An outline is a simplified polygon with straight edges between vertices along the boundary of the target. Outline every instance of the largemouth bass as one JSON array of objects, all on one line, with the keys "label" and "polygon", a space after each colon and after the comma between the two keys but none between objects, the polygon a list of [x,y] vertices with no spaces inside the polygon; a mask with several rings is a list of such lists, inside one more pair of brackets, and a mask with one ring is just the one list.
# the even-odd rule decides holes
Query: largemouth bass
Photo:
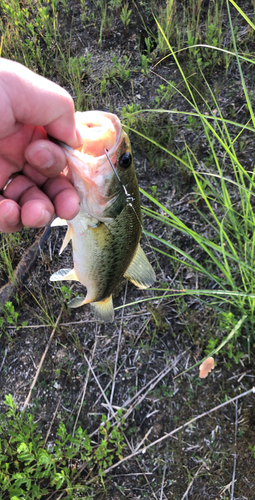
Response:
[{"label": "largemouth bass", "polygon": [[113,321],[114,315],[112,296],[113,291],[123,275],[140,288],[146,288],[152,285],[155,279],[155,274],[139,243],[142,227],[142,220],[138,185],[133,162],[130,142],[127,135],[122,129],[119,119],[113,114],[96,111],[82,112],[76,112],[76,122],[84,140],[82,148],[75,150],[65,144],[59,143],[65,152],[69,174],[80,197],[81,208],[79,213],[74,219],[66,221],[57,218],[53,221],[52,226],[67,224],[68,228],[60,252],[60,254],[72,239],[74,268],[59,270],[51,276],[50,281],[69,280],[77,280],[87,288],[87,297],[76,297],[68,303],[69,307],[74,308],[90,303],[94,311],[95,317],[103,321]]}]

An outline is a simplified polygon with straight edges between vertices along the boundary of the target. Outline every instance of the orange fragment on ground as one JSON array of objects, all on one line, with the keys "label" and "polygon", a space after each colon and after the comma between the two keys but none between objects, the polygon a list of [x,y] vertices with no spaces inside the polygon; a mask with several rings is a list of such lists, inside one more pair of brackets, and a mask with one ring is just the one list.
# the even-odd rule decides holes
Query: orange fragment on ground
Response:
[{"label": "orange fragment on ground", "polygon": [[210,357],[206,359],[199,367],[200,372],[199,377],[202,378],[206,378],[213,368],[214,369],[215,364],[214,363],[214,358],[212,357]]}]

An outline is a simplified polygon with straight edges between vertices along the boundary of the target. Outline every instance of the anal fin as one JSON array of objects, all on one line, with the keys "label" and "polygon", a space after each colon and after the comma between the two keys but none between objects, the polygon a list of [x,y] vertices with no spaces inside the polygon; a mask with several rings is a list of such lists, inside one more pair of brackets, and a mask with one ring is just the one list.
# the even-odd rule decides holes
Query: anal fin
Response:
[{"label": "anal fin", "polygon": [[124,276],[139,288],[144,289],[149,288],[153,284],[156,279],[155,273],[139,243],[137,250],[133,259],[130,265],[124,275]]},{"label": "anal fin", "polygon": [[85,304],[86,304],[86,298],[84,297],[76,297],[67,303],[68,307],[73,308],[77,308]]},{"label": "anal fin", "polygon": [[[114,320],[114,311],[113,307],[112,294],[111,296],[102,301],[90,303],[92,311],[94,315],[96,320],[100,320],[104,322],[113,322]],[[86,298],[84,297],[74,297],[67,305],[71,308],[77,308],[83,305],[88,303]]]},{"label": "anal fin", "polygon": [[50,278],[50,281],[62,281],[66,280],[79,281],[74,270],[75,269],[61,269],[53,274]]},{"label": "anal fin", "polygon": [[114,311],[113,306],[112,295],[109,296],[109,297],[104,300],[98,302],[94,302],[90,303],[92,311],[96,319],[100,320],[104,322],[113,322],[114,320]]}]

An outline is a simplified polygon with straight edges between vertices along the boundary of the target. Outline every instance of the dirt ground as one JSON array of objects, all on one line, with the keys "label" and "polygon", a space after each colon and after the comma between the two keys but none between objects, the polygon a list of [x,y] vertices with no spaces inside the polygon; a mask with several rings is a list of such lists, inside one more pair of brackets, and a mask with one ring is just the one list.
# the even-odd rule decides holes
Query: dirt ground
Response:
[{"label": "dirt ground", "polygon": [[[215,313],[196,298],[142,300],[157,295],[155,290],[141,291],[123,279],[114,293],[115,323],[106,325],[95,321],[88,306],[73,310],[68,309],[59,283],[50,283],[49,276],[58,269],[72,267],[72,252],[70,244],[60,258],[58,254],[65,232],[64,228],[54,228],[28,273],[24,276],[23,285],[11,298],[18,314],[17,325],[6,324],[0,339],[0,411],[5,412],[4,396],[11,393],[18,408],[22,410],[45,350],[49,346],[28,405],[45,437],[49,445],[54,442],[58,425],[63,420],[70,433],[75,425],[80,425],[91,434],[98,429],[103,414],[108,414],[108,399],[113,408],[131,409],[125,424],[125,457],[141,448],[141,453],[115,467],[105,478],[107,493],[99,489],[94,498],[115,499],[129,498],[133,500],[145,498],[185,500],[254,499],[255,477],[255,460],[249,447],[255,446],[255,403],[253,393],[208,414],[211,409],[251,389],[254,383],[254,354],[252,345],[250,356],[240,340],[240,348],[245,354],[237,365],[224,354],[217,357],[215,370],[204,380],[200,380],[198,367],[183,373],[204,357],[204,349],[211,334],[222,336]],[[157,67],[157,74],[142,71],[139,50],[146,36],[136,8],[132,6],[131,22],[125,36],[120,18],[116,18],[109,33],[105,32],[99,45],[100,19],[85,28],[80,16],[80,3],[71,1],[68,14],[59,11],[60,30],[72,30],[70,47],[71,55],[82,57],[92,54],[92,72],[83,78],[81,107],[111,111],[122,117],[122,108],[135,104],[142,108],[153,107],[163,78],[180,82],[180,76],[171,59],[167,59]],[[165,155],[159,168],[157,161],[163,156],[155,150],[149,151],[144,142],[131,132],[134,162],[140,187],[151,194],[153,185],[158,200],[188,224],[202,224],[193,203],[194,183],[189,173],[180,170],[179,165]],[[238,122],[246,123],[247,110],[236,67],[233,63],[226,76],[225,68],[217,67],[209,79],[224,117],[231,119],[233,110],[238,114]],[[157,274],[157,286],[193,288],[200,285],[203,280],[184,267],[177,269],[168,257],[160,254],[151,247],[165,248],[143,235],[141,244]],[[193,145],[201,161],[208,156],[201,131],[187,126],[187,118],[171,116],[174,137],[169,137],[167,146],[175,152],[181,149],[180,143],[184,135],[187,143]],[[170,237],[182,248],[194,252],[194,258],[203,258],[191,240],[167,229],[156,220],[145,217],[144,229],[159,236]],[[118,76],[108,78],[106,91],[102,91],[101,82],[112,64],[113,54],[123,62],[123,55],[128,57],[133,76],[125,82]],[[42,231],[30,231],[25,228],[12,254],[13,267],[17,266],[25,251]],[[150,444],[204,413],[205,416],[182,428],[170,437],[147,449]],[[187,105],[182,97],[174,95],[170,106],[187,111]],[[248,169],[253,162],[255,153],[249,136],[246,156]],[[2,263],[0,278],[1,287],[8,281],[8,271]],[[251,92],[254,81],[254,68],[249,68],[248,75]],[[155,31],[154,19],[147,14],[146,25]],[[162,130],[170,126],[167,118],[156,125]],[[87,2],[88,12],[97,12],[94,2]],[[160,59],[156,52],[151,58],[150,67]],[[74,283],[72,290],[84,293],[80,284]],[[145,2],[139,2],[139,9],[146,16]],[[152,206],[147,198],[141,197],[142,206]],[[58,72],[52,79],[64,86]],[[65,86],[76,99],[73,89],[67,81]],[[113,383],[115,364],[118,372]],[[232,494],[234,476],[234,497]]]}]

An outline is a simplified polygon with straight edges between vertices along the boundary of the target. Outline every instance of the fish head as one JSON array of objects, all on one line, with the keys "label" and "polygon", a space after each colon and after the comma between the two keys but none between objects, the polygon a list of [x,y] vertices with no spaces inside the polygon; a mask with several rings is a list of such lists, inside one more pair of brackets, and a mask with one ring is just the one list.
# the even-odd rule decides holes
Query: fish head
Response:
[{"label": "fish head", "polygon": [[92,217],[102,222],[106,222],[115,217],[122,211],[127,202],[127,193],[132,199],[132,193],[138,189],[132,156],[131,146],[128,136],[123,130],[118,117],[113,114],[98,111],[76,112],[76,125],[83,138],[83,146],[76,150],[62,143],[66,155],[68,170],[67,174],[71,179],[80,197],[82,210]]}]

